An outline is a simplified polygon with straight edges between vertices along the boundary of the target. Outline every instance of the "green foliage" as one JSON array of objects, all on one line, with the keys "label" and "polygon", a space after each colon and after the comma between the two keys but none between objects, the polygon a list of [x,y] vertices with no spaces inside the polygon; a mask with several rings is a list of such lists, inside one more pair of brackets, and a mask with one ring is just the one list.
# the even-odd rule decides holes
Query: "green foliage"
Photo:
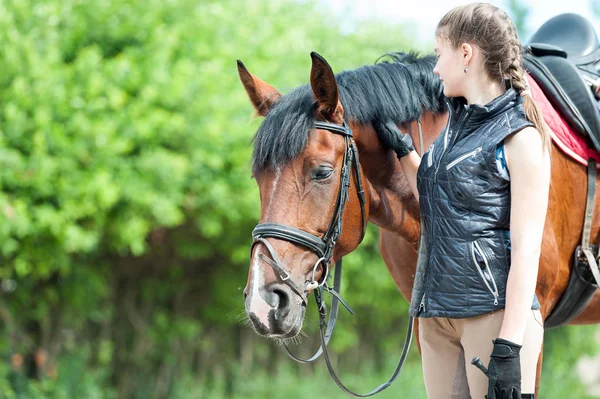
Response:
[{"label": "green foliage", "polygon": [[[287,399],[304,399],[308,397],[338,399],[348,398],[347,394],[340,390],[326,373],[316,371],[305,374],[299,373],[288,364],[281,367],[274,376],[263,370],[257,370],[251,379],[243,379],[236,369],[237,383],[232,394],[228,394],[225,381],[220,380],[216,381],[210,387],[200,387],[183,383],[181,390],[177,390],[174,399],[189,399],[203,397],[214,399],[228,398],[235,399],[274,399],[282,397],[284,392]],[[382,399],[389,399],[403,397],[414,399],[427,399],[421,370],[419,362],[414,361],[407,363],[403,371],[393,385],[374,397]],[[359,393],[366,393],[388,380],[395,366],[395,359],[389,359],[385,366],[387,371],[383,372],[367,362],[360,369],[353,372],[341,373],[340,378],[349,388]],[[318,367],[326,367],[321,361]]]},{"label": "green foliage", "polygon": [[[67,382],[92,363],[98,368],[115,367],[113,381],[123,380],[137,372],[134,382],[118,389],[125,397],[153,380],[159,369],[175,368],[183,352],[206,351],[210,344],[203,336],[206,325],[237,326],[246,271],[249,234],[258,217],[258,191],[250,176],[250,139],[258,124],[237,76],[235,60],[241,57],[252,71],[283,90],[309,81],[310,51],[316,50],[328,59],[336,71],[369,63],[385,52],[409,47],[399,27],[365,23],[355,34],[340,34],[340,24],[314,2],[174,1],[16,0],[0,4],[0,63],[0,121],[0,278],[16,280],[17,288],[1,298],[5,355],[29,352],[44,344],[58,349],[51,355],[59,357],[59,378],[54,386],[50,378],[29,386],[30,394],[95,396]],[[366,252],[347,264],[356,274],[362,262],[374,262],[383,271],[372,235]],[[339,349],[348,347],[354,328],[340,329]],[[168,395],[174,376],[156,396]],[[357,306],[371,306],[371,297],[356,300]],[[394,284],[382,278],[391,293]],[[82,348],[88,352],[71,357]]]},{"label": "green foliage", "polygon": [[590,5],[592,10],[596,17],[600,17],[600,1],[596,0],[590,0]]},{"label": "green foliage", "polygon": [[[322,54],[337,72],[373,62],[385,52],[417,48],[402,27],[366,21],[352,33],[342,33],[342,23],[315,1],[163,0],[10,0],[0,3],[0,183],[0,280],[15,280],[17,290],[0,293],[0,353],[5,360],[14,354],[30,354],[39,347],[47,348],[58,372],[52,378],[42,375],[40,381],[26,380],[22,369],[14,371],[7,361],[0,364],[0,398],[120,398],[275,397],[288,390],[290,398],[308,395],[343,396],[325,374],[322,363],[315,370],[291,367],[286,359],[277,358],[275,366],[286,365],[278,374],[267,370],[279,348],[248,335],[249,329],[240,325],[241,293],[247,274],[250,233],[259,216],[259,197],[255,182],[250,177],[251,138],[261,119],[252,117],[253,110],[238,79],[235,60],[242,59],[250,71],[284,92],[309,80],[311,50]],[[364,391],[381,380],[381,372],[392,368],[390,354],[400,354],[408,310],[379,256],[376,229],[371,225],[362,247],[346,259],[343,294],[357,311],[357,317],[341,316],[331,349],[344,359],[345,378]],[[410,364],[396,386],[380,397],[384,398],[401,391],[414,398],[425,397],[414,347]],[[317,324],[313,308],[306,331],[314,336]],[[359,365],[351,356],[359,348],[363,356]]]},{"label": "green foliage", "polygon": [[527,3],[520,0],[507,0],[507,11],[515,25],[520,39],[523,41],[527,39],[527,34],[528,30],[527,21],[529,17],[531,11]]},{"label": "green foliage", "polygon": [[544,362],[542,373],[542,382],[540,388],[540,397],[549,398],[554,397],[559,398],[563,397],[588,398],[585,388],[577,378],[576,365],[582,355],[593,356],[600,353],[598,338],[598,326],[569,326],[554,330],[546,331],[545,338]]}]

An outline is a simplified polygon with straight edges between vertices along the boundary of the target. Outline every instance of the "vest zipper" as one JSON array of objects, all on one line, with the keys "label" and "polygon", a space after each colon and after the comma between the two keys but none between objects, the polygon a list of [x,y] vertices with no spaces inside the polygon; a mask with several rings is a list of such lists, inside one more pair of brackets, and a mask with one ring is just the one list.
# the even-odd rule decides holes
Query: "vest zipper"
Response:
[{"label": "vest zipper", "polygon": [[448,170],[455,166],[459,163],[468,158],[476,156],[481,150],[482,152],[482,145],[474,150],[469,152],[469,153],[464,154],[458,158],[449,163],[446,167],[446,170]]},{"label": "vest zipper", "polygon": [[[498,306],[499,291],[491,270],[489,264],[488,260],[480,245],[475,241],[471,244],[471,251],[472,257],[476,267],[484,282],[488,290],[494,297],[494,305]],[[475,255],[476,249],[482,258],[485,264],[489,277],[487,277],[485,273],[482,269]]]},{"label": "vest zipper", "polygon": [[433,160],[433,152],[435,147],[433,143],[429,151],[427,162],[427,166],[428,168],[432,166]]},{"label": "vest zipper", "polygon": [[[446,134],[444,138],[444,149],[440,157],[440,159],[434,173],[434,183],[438,184],[437,183],[437,177],[440,165],[446,152],[447,146],[448,148],[447,141],[447,136],[449,131],[451,134],[450,123],[450,116],[449,118],[448,128]],[[470,115],[471,109],[466,105],[467,110],[464,117],[461,122],[457,124],[457,128],[455,130],[456,134],[458,134],[466,122]],[[454,141],[455,137],[451,137],[452,142],[450,146],[451,147]]]},{"label": "vest zipper", "polygon": [[448,138],[448,134],[451,133],[451,128],[450,124],[451,122],[451,118],[452,114],[450,109],[448,123],[446,131],[444,135],[444,147],[440,156],[440,160],[439,160],[434,172],[434,184],[437,183],[437,175],[439,168],[439,166],[442,160],[448,146],[448,141],[447,143]]}]

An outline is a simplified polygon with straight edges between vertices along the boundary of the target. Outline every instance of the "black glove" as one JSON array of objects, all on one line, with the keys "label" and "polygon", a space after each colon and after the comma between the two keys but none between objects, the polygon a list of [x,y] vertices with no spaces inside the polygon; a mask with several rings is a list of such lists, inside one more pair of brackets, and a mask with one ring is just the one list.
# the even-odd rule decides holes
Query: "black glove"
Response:
[{"label": "black glove", "polygon": [[494,345],[488,369],[489,381],[487,399],[521,399],[521,380],[520,353],[521,346],[510,341],[498,338],[493,341]]},{"label": "black glove", "polygon": [[383,123],[379,121],[373,121],[373,125],[379,138],[385,146],[393,150],[399,159],[407,155],[415,149],[410,135],[404,133],[392,122]]}]

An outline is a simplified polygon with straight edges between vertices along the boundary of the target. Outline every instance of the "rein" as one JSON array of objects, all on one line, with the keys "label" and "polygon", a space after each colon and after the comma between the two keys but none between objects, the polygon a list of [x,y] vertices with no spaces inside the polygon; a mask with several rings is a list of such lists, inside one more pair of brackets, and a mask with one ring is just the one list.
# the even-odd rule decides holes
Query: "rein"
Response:
[{"label": "rein", "polygon": [[[319,313],[321,345],[315,354],[307,359],[299,358],[284,344],[287,355],[299,363],[311,363],[324,354],[326,365],[331,377],[344,392],[356,397],[368,397],[380,392],[390,386],[399,374],[405,362],[412,339],[413,331],[413,317],[410,317],[402,355],[394,372],[388,381],[366,394],[358,394],[348,389],[340,380],[332,367],[327,347],[334,330],[340,302],[351,314],[355,313],[340,296],[342,269],[342,259],[336,261],[333,288],[326,285],[330,275],[330,265],[334,247],[342,230],[342,220],[345,204],[350,201],[349,192],[352,170],[354,169],[362,218],[362,229],[360,241],[364,238],[367,226],[364,191],[357,150],[352,131],[344,120],[342,126],[320,121],[315,122],[315,128],[322,129],[344,137],[346,147],[340,177],[340,185],[334,212],[325,236],[319,237],[296,228],[276,223],[259,223],[252,232],[253,242],[250,253],[258,242],[264,244],[270,256],[261,253],[257,256],[276,271],[283,282],[291,288],[302,300],[303,304],[307,305],[307,295],[313,291]],[[319,257],[312,270],[311,279],[304,282],[303,287],[293,282],[285,265],[281,262],[272,246],[265,238],[273,238],[283,240],[306,247]],[[329,319],[323,298],[324,290],[333,296]],[[319,282],[314,279],[319,265],[325,270]]]}]

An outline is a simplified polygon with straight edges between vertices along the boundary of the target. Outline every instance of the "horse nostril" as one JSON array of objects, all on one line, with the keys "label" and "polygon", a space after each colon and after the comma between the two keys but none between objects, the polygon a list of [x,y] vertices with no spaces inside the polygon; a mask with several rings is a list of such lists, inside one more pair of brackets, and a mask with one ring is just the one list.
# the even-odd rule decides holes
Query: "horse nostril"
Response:
[{"label": "horse nostril", "polygon": [[280,310],[285,309],[288,307],[289,303],[289,298],[288,294],[284,291],[277,289],[276,288],[273,292],[278,298],[278,304],[276,307]]},{"label": "horse nostril", "polygon": [[276,289],[272,291],[268,291],[263,294],[263,297],[265,301],[272,309],[276,309],[278,307],[279,303],[279,294],[276,292],[280,291]]},{"label": "horse nostril", "polygon": [[271,291],[270,291],[263,297],[269,306],[273,309],[281,310],[287,308],[289,304],[289,297],[285,290],[281,288],[275,288]]}]

